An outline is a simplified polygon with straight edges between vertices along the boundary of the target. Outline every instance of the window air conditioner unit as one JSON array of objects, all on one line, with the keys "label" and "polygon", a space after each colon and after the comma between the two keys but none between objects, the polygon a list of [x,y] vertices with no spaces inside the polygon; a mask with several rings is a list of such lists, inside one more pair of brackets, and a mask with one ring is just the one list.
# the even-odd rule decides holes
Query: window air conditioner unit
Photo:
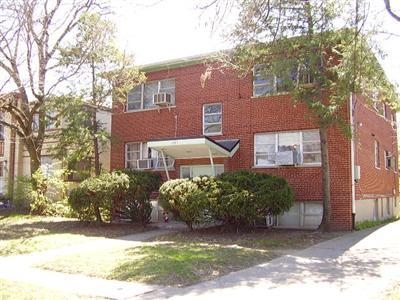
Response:
[{"label": "window air conditioner unit", "polygon": [[276,153],[276,165],[284,166],[287,165],[294,165],[298,164],[298,160],[297,151],[281,151]]},{"label": "window air conditioner unit", "polygon": [[139,159],[141,160],[137,160],[137,169],[151,169],[152,167],[152,159]]},{"label": "window air conditioner unit", "polygon": [[171,103],[171,94],[167,93],[155,93],[157,94],[153,94],[153,104],[156,105],[167,105]]}]

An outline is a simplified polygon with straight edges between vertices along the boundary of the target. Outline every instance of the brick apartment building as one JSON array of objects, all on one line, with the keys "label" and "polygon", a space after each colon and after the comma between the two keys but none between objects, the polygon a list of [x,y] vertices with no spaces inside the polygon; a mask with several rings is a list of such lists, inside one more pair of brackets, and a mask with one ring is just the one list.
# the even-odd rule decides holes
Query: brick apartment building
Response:
[{"label": "brick apartment building", "polygon": [[[163,173],[164,179],[216,174],[241,169],[264,172],[284,177],[294,189],[296,201],[291,210],[283,215],[274,217],[274,225],[283,227],[315,228],[319,225],[322,215],[322,175],[319,132],[306,107],[300,104],[294,105],[288,94],[281,90],[277,80],[266,80],[255,66],[254,73],[240,79],[235,73],[214,71],[207,81],[202,81],[206,67],[204,63],[205,55],[150,65],[143,68],[148,78],[145,83],[131,91],[124,107],[116,106],[112,118],[111,169],[127,168],[152,170]],[[348,105],[344,111],[354,131],[352,140],[335,127],[329,130],[329,158],[331,173],[332,220],[335,230],[351,230],[354,220],[381,219],[395,215],[399,211],[397,161],[397,138],[394,113],[385,105],[370,106],[359,96],[349,94]]]}]

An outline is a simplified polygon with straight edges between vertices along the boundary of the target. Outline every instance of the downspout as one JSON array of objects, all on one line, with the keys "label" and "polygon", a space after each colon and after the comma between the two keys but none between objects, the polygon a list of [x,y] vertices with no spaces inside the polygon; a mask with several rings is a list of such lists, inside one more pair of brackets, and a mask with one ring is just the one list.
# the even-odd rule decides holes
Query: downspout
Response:
[{"label": "downspout", "polygon": [[349,105],[350,117],[351,139],[351,181],[352,213],[352,229],[355,230],[355,218],[356,212],[355,197],[356,199],[355,186],[356,182],[355,181],[355,164],[356,134],[357,134],[356,127],[356,123],[354,119],[354,113],[355,107],[353,107],[353,100],[354,94],[350,93]]}]

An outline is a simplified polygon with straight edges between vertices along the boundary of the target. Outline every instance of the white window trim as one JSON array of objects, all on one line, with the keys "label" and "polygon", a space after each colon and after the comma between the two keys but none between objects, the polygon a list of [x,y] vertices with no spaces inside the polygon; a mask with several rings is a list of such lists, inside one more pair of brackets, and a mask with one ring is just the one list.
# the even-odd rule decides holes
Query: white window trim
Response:
[{"label": "white window trim", "polygon": [[[223,129],[222,127],[223,123],[223,106],[221,102],[216,102],[218,103],[209,103],[203,104],[203,114],[202,119],[203,117],[202,127],[203,135],[208,136],[222,135]],[[207,125],[218,125],[220,124],[221,129],[219,132],[215,132],[209,133],[205,132],[206,123],[205,122],[205,115],[206,117],[205,110],[206,106],[211,106],[213,105],[220,105],[220,113],[213,113],[207,114],[207,116],[212,115],[221,115],[221,121],[216,123],[207,123]]]},{"label": "white window trim", "polygon": [[[185,178],[187,177],[182,177],[182,169],[185,168],[189,168],[190,177],[188,178],[193,178],[193,168],[196,167],[210,167],[211,169],[211,165],[181,165],[180,168],[180,178]],[[224,164],[215,164],[214,167],[216,171],[218,167],[219,168],[222,168],[223,171],[220,173],[223,173],[225,168]],[[217,176],[219,174],[218,172]]]},{"label": "white window trim", "polygon": [[[160,109],[160,107],[155,105],[152,106],[147,108],[144,108],[144,100],[145,88],[146,84],[157,82],[157,93],[160,93],[161,87],[162,82],[165,81],[170,80],[174,80],[175,82],[175,78],[164,78],[166,79],[155,80],[143,83],[140,84],[141,89],[140,104],[140,108],[138,109],[129,109],[129,103],[131,103],[128,98],[127,96],[126,103],[125,111],[128,112],[135,112],[145,110],[149,110]],[[176,83],[174,86],[174,91],[176,91]],[[172,102],[172,106],[175,105],[175,99],[173,104]],[[136,103],[140,101],[136,101],[132,102]]]},{"label": "white window trim", "polygon": [[[157,151],[157,156],[153,157],[151,154],[149,158],[147,154],[143,153],[146,148],[148,153],[148,151],[147,142],[126,142],[125,145],[125,163],[124,161],[125,168],[128,168],[128,145],[131,144],[139,144],[139,156],[137,160],[153,160],[153,164],[150,168],[146,168],[144,169],[160,170],[164,170],[164,166],[162,165],[159,166],[159,163],[162,162],[162,159]],[[166,158],[169,171],[174,169],[174,164],[175,160],[172,158],[167,156]],[[131,168],[136,170],[141,169],[136,162],[136,168]],[[154,161],[156,162],[154,166]],[[135,161],[135,160],[132,160],[132,162]]]},{"label": "white window trim", "polygon": [[257,159],[256,150],[256,136],[259,135],[270,135],[274,134],[275,136],[275,153],[279,152],[278,151],[278,137],[280,133],[298,133],[299,135],[299,143],[300,163],[295,166],[298,167],[319,167],[322,165],[321,162],[305,163],[303,161],[303,153],[304,155],[303,146],[303,132],[314,131],[318,130],[317,129],[313,129],[311,130],[307,130],[276,132],[262,132],[254,134],[253,141],[254,148],[253,159],[253,167],[256,168],[274,168],[281,167],[275,163],[273,164],[257,165],[256,163]]},{"label": "white window trim", "polygon": [[[265,97],[273,95],[277,95],[288,94],[288,91],[284,90],[278,91],[278,79],[281,77],[276,74],[271,74],[267,75],[273,80],[273,91],[263,94],[255,94],[255,91],[257,87],[267,86],[265,85],[267,84],[255,84],[256,72],[256,68],[260,68],[262,69],[265,64],[260,64],[253,66],[253,88],[252,97],[254,98]],[[297,69],[296,80],[297,84],[305,85],[306,86],[312,84],[314,83],[310,74],[302,74],[301,76],[300,71],[305,68],[307,68],[303,65],[298,65]],[[306,82],[300,82],[300,76],[305,77],[307,78]],[[262,77],[266,80],[266,75]]]}]

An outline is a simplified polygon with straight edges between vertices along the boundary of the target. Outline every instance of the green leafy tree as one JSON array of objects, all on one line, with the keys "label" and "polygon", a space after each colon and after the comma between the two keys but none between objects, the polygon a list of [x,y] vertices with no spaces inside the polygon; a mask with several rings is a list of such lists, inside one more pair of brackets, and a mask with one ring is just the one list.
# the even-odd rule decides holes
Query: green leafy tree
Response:
[{"label": "green leafy tree", "polygon": [[[73,68],[67,69],[60,63],[61,49],[73,36],[83,14],[89,11],[102,10],[99,5],[101,0],[67,0],[48,1],[26,0],[1,0],[0,7],[3,17],[0,23],[0,71],[6,76],[1,76],[0,83],[0,89],[2,93],[0,97],[0,109],[12,116],[8,119],[2,119],[0,123],[11,128],[20,138],[30,156],[30,171],[33,175],[40,166],[48,113],[48,103],[49,97],[77,72],[82,65],[78,62]],[[38,123],[34,124],[35,117],[38,116]],[[86,53],[81,56],[86,57]]]},{"label": "green leafy tree", "polygon": [[70,161],[84,160],[93,162],[94,173],[97,177],[101,173],[100,154],[110,138],[98,117],[98,113],[111,112],[111,98],[126,99],[127,93],[137,84],[144,80],[144,75],[138,69],[133,66],[133,57],[125,54],[116,47],[115,38],[115,25],[97,13],[85,13],[79,20],[77,34],[74,43],[62,49],[62,61],[65,67],[69,68],[78,65],[82,66],[75,79],[80,82],[86,84],[80,91],[74,91],[81,96],[70,100],[65,107],[65,102],[60,102],[59,110],[63,112],[66,123],[59,136],[60,143],[55,156],[61,156],[69,144],[67,153],[70,157]]},{"label": "green leafy tree", "polygon": [[[277,0],[265,1],[261,0],[245,1],[232,1],[234,7],[240,11],[239,17],[227,38],[235,45],[232,51],[222,56],[224,65],[246,74],[256,65],[262,66],[262,75],[274,74],[279,76],[281,83],[290,94],[294,102],[301,103],[307,106],[313,119],[320,129],[321,149],[323,204],[323,216],[320,229],[329,231],[331,227],[331,214],[330,171],[328,151],[328,129],[334,126],[339,126],[349,133],[349,127],[342,113],[351,94],[360,93],[367,96],[378,95],[395,108],[397,98],[393,87],[388,81],[373,53],[368,34],[363,32],[364,17],[361,0],[355,1],[355,6],[351,6],[352,2],[341,0],[313,1]],[[227,4],[225,0],[215,0],[208,3],[205,8],[215,7],[220,8]]]}]

